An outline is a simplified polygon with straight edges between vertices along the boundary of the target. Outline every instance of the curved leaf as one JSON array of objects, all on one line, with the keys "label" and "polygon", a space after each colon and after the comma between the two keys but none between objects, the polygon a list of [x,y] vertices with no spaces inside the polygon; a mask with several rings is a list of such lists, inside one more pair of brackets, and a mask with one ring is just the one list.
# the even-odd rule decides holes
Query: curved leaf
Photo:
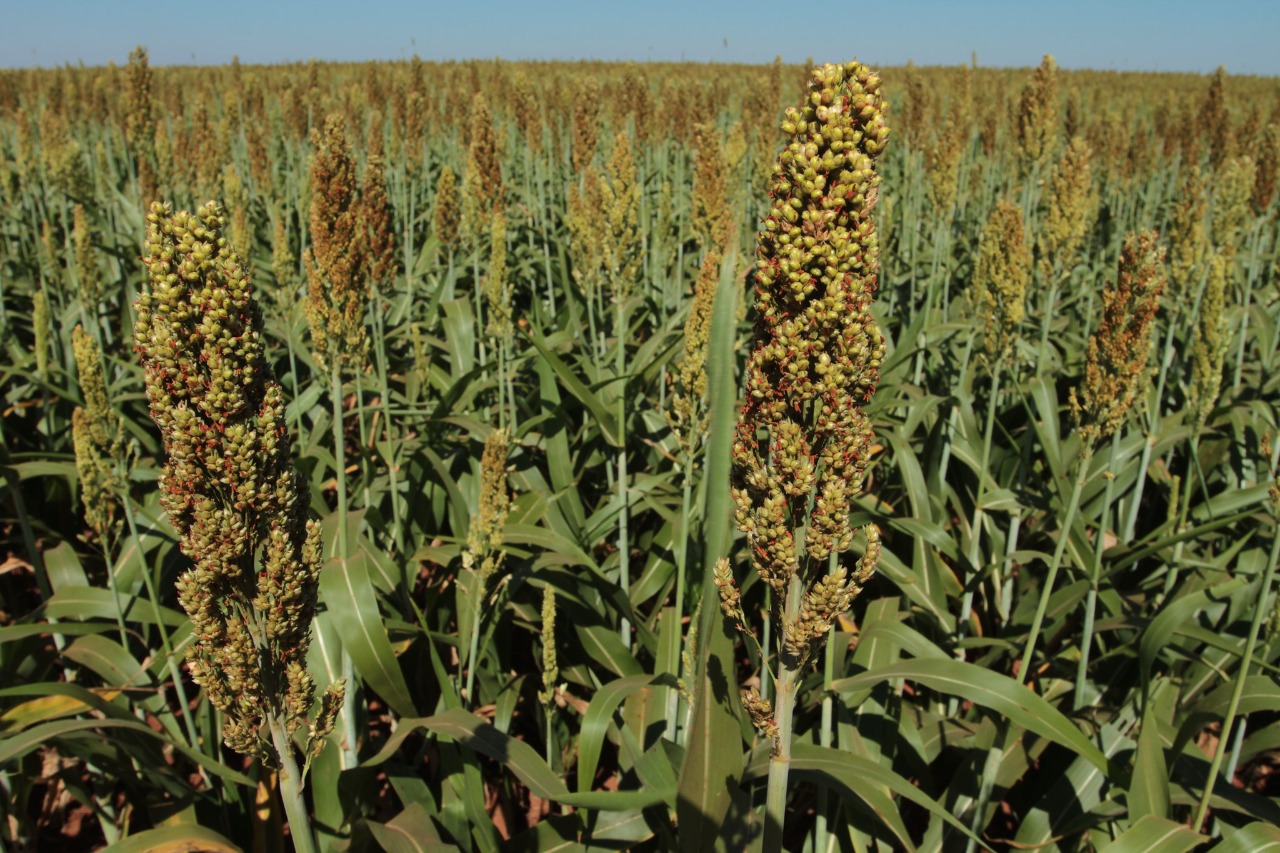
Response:
[{"label": "curved leaf", "polygon": [[1004,716],[1018,725],[1069,748],[1106,773],[1108,766],[1107,758],[1075,725],[1044,699],[1027,687],[1007,677],[975,665],[957,660],[928,659],[905,661],[856,676],[832,682],[831,689],[838,693],[852,692],[889,679],[901,678],[917,682],[937,691],[961,697]]},{"label": "curved leaf", "polygon": [[578,741],[578,790],[582,793],[591,789],[606,733],[615,711],[622,701],[637,690],[650,686],[674,687],[677,679],[667,674],[652,675],[640,674],[616,679],[601,687],[592,698],[582,720]]},{"label": "curved leaf", "polygon": [[241,849],[215,831],[194,824],[182,824],[149,830],[122,839],[106,848],[102,853],[189,853],[194,850],[203,853],[241,853]]},{"label": "curved leaf", "polygon": [[361,553],[347,560],[331,559],[320,573],[320,592],[341,638],[343,646],[350,654],[360,676],[402,717],[413,717],[416,712],[408,687],[392,648],[378,608],[376,592],[371,580],[367,561]]}]

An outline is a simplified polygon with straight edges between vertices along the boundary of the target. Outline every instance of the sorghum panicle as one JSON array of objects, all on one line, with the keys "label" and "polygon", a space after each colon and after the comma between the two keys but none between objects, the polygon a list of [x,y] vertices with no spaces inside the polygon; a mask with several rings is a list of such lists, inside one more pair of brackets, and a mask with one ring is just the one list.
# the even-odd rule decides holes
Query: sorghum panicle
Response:
[{"label": "sorghum panicle", "polygon": [[[167,460],[160,478],[161,504],[178,534],[181,550],[193,564],[178,580],[179,601],[192,620],[194,641],[187,654],[192,676],[225,717],[224,738],[231,748],[274,764],[279,760],[265,727],[276,718],[292,733],[305,723],[313,704],[314,684],[305,664],[321,566],[320,527],[307,518],[308,490],[292,464],[283,390],[274,378],[264,352],[261,314],[242,264],[224,236],[225,215],[212,201],[194,215],[154,203],[148,216],[145,263],[151,283],[138,299],[134,343],[144,368],[151,416],[161,431]],[[316,748],[333,724],[322,715],[308,752]],[[341,685],[332,688],[321,709],[337,710]]]},{"label": "sorghum panicle", "polygon": [[512,308],[508,286],[508,279],[506,257],[506,215],[500,208],[492,215],[489,267],[481,285],[488,308],[487,334],[494,340],[501,340],[511,333],[512,325],[511,320]]},{"label": "sorghum panicle", "polygon": [[508,436],[506,429],[494,429],[486,438],[481,460],[479,504],[477,514],[471,519],[467,547],[463,554],[464,567],[469,569],[478,565],[484,585],[500,567],[504,558],[502,547],[506,519],[510,503],[507,474]]},{"label": "sorghum panicle", "polygon": [[558,662],[555,638],[556,606],[554,587],[548,586],[544,590],[541,611],[542,666],[542,688],[538,693],[539,701],[545,706],[549,707],[553,704],[556,692],[556,683],[559,678]]},{"label": "sorghum panicle", "polygon": [[1198,432],[1215,406],[1219,394],[1226,352],[1229,342],[1224,328],[1227,274],[1230,262],[1228,253],[1220,249],[1210,258],[1207,277],[1194,331],[1191,349],[1192,361],[1191,380],[1188,390],[1187,408],[1190,413],[1193,432]]},{"label": "sorghum panicle", "polygon": [[1083,138],[1073,136],[1050,177],[1046,203],[1046,210],[1038,240],[1043,279],[1049,281],[1068,273],[1075,264],[1085,237],[1091,231],[1096,213],[1097,201],[1092,179],[1091,148]]},{"label": "sorghum panicle", "polygon": [[1083,385],[1070,391],[1070,407],[1086,446],[1091,447],[1120,429],[1147,376],[1147,364],[1155,318],[1165,285],[1164,248],[1159,245],[1156,231],[1128,235],[1123,246],[1116,283],[1104,288],[1102,296],[1102,318],[1098,328],[1088,341]]},{"label": "sorghum panicle", "polygon": [[994,361],[1007,361],[1013,353],[1019,327],[1025,314],[1025,304],[1032,266],[1031,251],[1026,241],[1021,208],[1002,198],[991,212],[983,230],[974,273],[972,295],[975,306],[984,319],[984,349],[988,358]]},{"label": "sorghum panicle", "polygon": [[[877,283],[879,246],[872,217],[880,180],[873,167],[888,138],[879,76],[857,62],[814,68],[802,110],[788,109],[782,128],[790,140],[779,156],[771,184],[772,208],[757,236],[755,345],[746,368],[746,396],[732,450],[736,525],[746,534],[756,570],[785,602],[792,579],[798,577],[802,596],[820,596],[830,606],[847,605],[858,581],[846,575],[826,576],[827,557],[851,547],[850,508],[861,486],[873,433],[863,408],[875,389],[886,343],[869,311]],[[784,625],[782,634],[789,639],[790,669],[800,668],[821,642],[809,642],[819,621],[830,627],[839,612],[815,609],[804,626]]]},{"label": "sorghum panicle", "polygon": [[77,368],[78,380],[85,405],[73,410],[72,436],[86,522],[109,547],[119,529],[119,491],[123,486],[118,459],[123,447],[123,425],[118,415],[110,408],[100,349],[96,341],[78,324],[72,331],[73,352]]},{"label": "sorghum panicle", "polygon": [[1255,211],[1260,215],[1268,210],[1280,184],[1280,122],[1271,122],[1263,132],[1259,143],[1253,194],[1253,203]]},{"label": "sorghum panicle", "polygon": [[504,189],[499,157],[499,146],[488,104],[483,94],[478,92],[472,97],[470,120],[470,139],[463,181],[461,232],[463,240],[468,246],[479,246],[488,235],[492,213],[503,203]]},{"label": "sorghum panicle", "polygon": [[457,189],[457,181],[454,171],[447,165],[442,167],[437,180],[433,218],[433,229],[442,253],[451,254],[458,249],[460,221],[460,202]]},{"label": "sorghum panicle", "polygon": [[355,168],[342,117],[335,114],[326,119],[324,133],[312,132],[313,150],[310,172],[311,194],[309,214],[311,244],[305,257],[308,286],[307,317],[312,334],[312,350],[322,370],[336,369],[343,373],[363,368],[367,359],[367,340],[364,316],[370,288],[367,272],[367,245],[362,235],[363,225],[356,187]]},{"label": "sorghum panicle", "polygon": [[1225,161],[1219,171],[1215,184],[1212,208],[1212,220],[1213,240],[1218,249],[1224,252],[1228,261],[1235,257],[1240,245],[1246,223],[1250,217],[1250,200],[1255,181],[1256,166],[1252,158],[1245,156],[1238,156]]},{"label": "sorghum panicle", "polygon": [[684,326],[683,349],[668,376],[671,392],[671,405],[666,418],[683,453],[691,458],[708,427],[706,362],[709,348],[711,318],[721,273],[721,257],[718,249],[712,247],[704,256],[696,281],[688,318]]},{"label": "sorghum panicle", "polygon": [[1052,55],[1045,55],[1022,92],[1015,127],[1019,153],[1019,161],[1024,173],[1030,173],[1034,168],[1045,166],[1053,155],[1060,129],[1056,62]]},{"label": "sorghum panicle", "polygon": [[601,186],[603,206],[599,212],[603,214],[605,237],[601,245],[606,284],[612,296],[625,301],[629,297],[640,271],[643,243],[638,223],[640,196],[640,188],[632,155],[630,136],[625,131],[617,134]]},{"label": "sorghum panicle", "polygon": [[1170,233],[1171,240],[1169,282],[1173,297],[1172,304],[1179,313],[1189,310],[1194,301],[1206,258],[1210,249],[1205,224],[1208,209],[1205,183],[1199,165],[1192,165],[1187,171],[1177,205],[1174,210]]},{"label": "sorghum panicle", "polygon": [[[387,192],[384,160],[380,154],[371,153],[366,163],[361,192],[359,207],[360,228],[366,249],[367,267],[369,282],[372,287],[388,287],[399,270],[400,258],[392,211]],[[380,126],[371,131],[378,140],[382,133]]]},{"label": "sorghum panicle", "polygon": [[76,280],[79,297],[88,317],[97,317],[102,289],[101,275],[96,262],[91,231],[83,204],[76,204],[73,214],[73,234],[75,257]]},{"label": "sorghum panicle", "polygon": [[602,96],[602,90],[599,81],[593,76],[589,76],[577,92],[573,107],[572,167],[575,174],[581,174],[592,163],[598,144],[599,118]]},{"label": "sorghum panicle", "polygon": [[705,251],[713,246],[723,247],[726,242],[731,219],[725,157],[722,149],[719,132],[714,123],[703,123],[696,124],[694,131],[695,161],[693,183],[691,193],[691,230],[700,247]]}]

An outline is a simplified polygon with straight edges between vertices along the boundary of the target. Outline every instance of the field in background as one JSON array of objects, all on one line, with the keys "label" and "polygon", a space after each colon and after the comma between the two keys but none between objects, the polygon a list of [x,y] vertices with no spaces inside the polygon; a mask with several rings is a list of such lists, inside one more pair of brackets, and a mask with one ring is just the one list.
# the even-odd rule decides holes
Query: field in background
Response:
[{"label": "field in background", "polygon": [[[163,461],[132,342],[147,205],[156,198],[188,210],[214,197],[227,208],[227,238],[248,263],[313,516],[322,520],[328,558],[309,659],[321,687],[347,674],[347,710],[307,782],[322,849],[708,849],[714,837],[733,850],[757,832],[769,748],[740,709],[739,686],[769,692],[757,645],[740,635],[727,644],[708,574],[731,531],[726,440],[739,403],[715,392],[739,385],[753,318],[750,271],[784,110],[801,98],[807,67],[478,62],[149,69],[141,52],[120,68],[0,72],[0,806],[5,849],[90,849],[138,835],[273,851],[282,843],[272,775],[221,746],[221,719],[180,665],[192,632],[174,589],[185,564],[155,487]],[[878,442],[854,521],[880,525],[885,555],[800,693],[787,848],[796,850],[955,849],[975,833],[991,849],[1175,849],[1250,850],[1279,841],[1280,611],[1272,614],[1280,513],[1275,483],[1280,362],[1280,80],[1067,71],[884,68],[892,136],[879,165],[880,323],[889,343],[871,412]],[[364,262],[351,334],[369,342],[339,379],[317,363],[306,260],[315,249],[311,155],[346,145],[354,158],[356,194],[386,193],[388,227],[355,231]],[[1070,402],[1088,393],[1087,361],[1127,235],[1156,229],[1167,278],[1137,399],[1087,452]],[[736,534],[729,549],[751,625],[771,606]],[[984,243],[994,258],[1028,253],[1025,295],[979,269]],[[998,232],[1000,201],[1017,211]]]}]

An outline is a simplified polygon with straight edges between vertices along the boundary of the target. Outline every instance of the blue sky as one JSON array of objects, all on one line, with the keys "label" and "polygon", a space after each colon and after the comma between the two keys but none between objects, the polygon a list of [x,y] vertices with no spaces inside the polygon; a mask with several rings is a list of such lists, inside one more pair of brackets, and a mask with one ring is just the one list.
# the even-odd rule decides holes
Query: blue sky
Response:
[{"label": "blue sky", "polygon": [[1039,0],[815,0],[765,3],[754,0],[639,0],[625,3],[614,0],[476,0],[444,3],[431,0],[371,0],[363,5],[329,0],[175,2],[130,0],[0,0],[0,67],[124,63],[133,45],[146,44],[153,64],[222,64],[237,54],[244,63],[268,63],[310,59],[349,61],[408,58],[415,53],[428,60],[477,58],[696,61],[764,63],[779,54],[788,62],[858,59],[873,65],[966,63],[974,50],[981,66],[1034,66],[1044,53],[1053,53],[1062,67],[1207,72],[1221,64],[1234,74],[1280,75],[1280,2],[1269,0],[1174,0],[1138,2],[1083,0],[1050,3]]}]

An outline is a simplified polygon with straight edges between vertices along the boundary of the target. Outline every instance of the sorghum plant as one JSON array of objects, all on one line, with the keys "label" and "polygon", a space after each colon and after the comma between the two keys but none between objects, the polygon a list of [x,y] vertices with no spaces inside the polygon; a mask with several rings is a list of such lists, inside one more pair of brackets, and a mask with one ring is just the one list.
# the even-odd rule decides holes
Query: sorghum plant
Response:
[{"label": "sorghum plant", "polygon": [[[507,471],[508,435],[506,429],[494,429],[486,437],[481,460],[479,501],[476,515],[471,520],[466,547],[462,554],[462,565],[466,576],[459,579],[459,612],[460,634],[469,633],[469,651],[460,663],[467,668],[465,684],[467,701],[472,701],[484,601],[489,582],[504,562],[505,554],[502,548],[506,520],[510,504]],[[470,611],[464,615],[461,611],[463,596],[469,598]],[[469,631],[463,630],[464,619],[469,623]]]},{"label": "sorghum plant", "polygon": [[119,530],[119,490],[123,483],[116,461],[122,451],[123,423],[109,405],[102,363],[101,349],[80,324],[72,332],[73,351],[84,405],[73,410],[72,435],[86,521],[102,541],[105,552],[109,550]]},{"label": "sorghum plant", "polygon": [[1025,304],[1032,266],[1031,252],[1026,240],[1021,208],[1002,198],[988,217],[981,237],[975,269],[971,297],[984,323],[983,347],[987,356],[994,364],[1006,363],[1012,357],[1019,327],[1025,315]]},{"label": "sorghum plant", "polygon": [[[765,850],[780,850],[790,762],[792,717],[800,675],[819,652],[836,617],[845,611],[876,568],[879,535],[869,527],[867,553],[853,566],[839,565],[838,555],[851,547],[850,504],[860,489],[872,439],[871,424],[862,409],[874,391],[885,350],[884,339],[869,310],[877,284],[879,246],[872,217],[880,179],[873,167],[888,138],[879,76],[858,62],[814,68],[802,108],[789,108],[781,127],[790,140],[778,158],[771,185],[772,208],[757,236],[755,346],[747,364],[746,396],[732,449],[736,525],[745,533],[756,570],[777,597],[776,713],[755,695],[745,704],[757,727],[773,740],[766,811]],[[732,575],[724,564],[716,571],[725,611],[744,628]]]},{"label": "sorghum plant", "polygon": [[261,314],[241,262],[223,235],[225,217],[217,203],[206,204],[193,215],[156,203],[149,212],[145,261],[151,285],[138,299],[134,344],[145,370],[150,413],[161,432],[167,460],[160,482],[162,505],[178,533],[181,549],[193,564],[178,580],[179,601],[192,620],[194,641],[187,655],[191,675],[225,717],[223,737],[230,748],[280,769],[282,793],[299,849],[311,849],[309,823],[301,795],[303,780],[294,758],[294,732],[306,725],[308,761],[322,747],[342,703],[344,683],[329,686],[312,721],[314,682],[305,664],[321,566],[320,526],[307,518],[308,491],[292,464],[283,393],[265,358]]},{"label": "sorghum plant", "polygon": [[[1148,362],[1156,316],[1166,281],[1164,267],[1165,251],[1155,230],[1129,235],[1123,245],[1116,283],[1103,289],[1101,323],[1088,342],[1083,384],[1070,390],[1069,404],[1082,441],[1081,477],[1087,468],[1098,443],[1111,437],[1108,471],[1115,469],[1121,428],[1149,376]],[[1105,532],[1113,494],[1114,477],[1108,477],[1104,491],[1100,528],[1095,535],[1095,549],[1091,566],[1075,691],[1075,708],[1083,707],[1097,600],[1099,592]]]},{"label": "sorghum plant", "polygon": [[1046,165],[1053,155],[1060,129],[1057,72],[1054,56],[1046,54],[1022,92],[1015,124],[1020,166],[1025,174]]}]

